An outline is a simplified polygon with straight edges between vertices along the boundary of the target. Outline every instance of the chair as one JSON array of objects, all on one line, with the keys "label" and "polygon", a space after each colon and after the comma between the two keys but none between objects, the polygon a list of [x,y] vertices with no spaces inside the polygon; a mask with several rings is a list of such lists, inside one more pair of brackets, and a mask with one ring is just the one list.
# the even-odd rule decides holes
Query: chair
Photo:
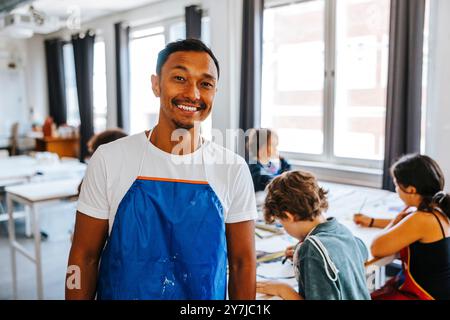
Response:
[{"label": "chair", "polygon": [[10,154],[11,156],[18,155],[18,144],[19,128],[19,124],[18,122],[14,122],[11,128],[10,147]]},{"label": "chair", "polygon": [[11,126],[11,133],[9,149],[10,151],[10,155],[13,156],[27,153],[34,150],[35,148],[34,144],[27,143],[26,139],[20,143],[19,142],[20,138],[19,133],[19,124],[20,123],[16,122]]}]

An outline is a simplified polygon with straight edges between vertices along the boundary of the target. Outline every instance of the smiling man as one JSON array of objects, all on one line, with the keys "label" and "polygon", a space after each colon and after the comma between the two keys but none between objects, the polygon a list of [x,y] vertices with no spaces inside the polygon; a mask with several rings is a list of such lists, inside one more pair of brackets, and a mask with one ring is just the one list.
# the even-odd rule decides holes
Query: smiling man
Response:
[{"label": "smiling man", "polygon": [[[211,114],[219,76],[219,64],[213,53],[201,41],[189,39],[168,44],[159,54],[156,73],[151,79],[153,92],[160,100],[160,112],[158,124],[151,130],[101,146],[91,158],[78,203],[74,237],[69,259],[69,270],[79,267],[79,286],[66,285],[66,299],[216,299],[226,299],[228,277],[228,294],[231,299],[255,299],[255,277],[254,220],[256,216],[256,207],[251,176],[244,160],[230,151],[201,137],[198,125]],[[230,273],[227,278],[227,261]]]}]

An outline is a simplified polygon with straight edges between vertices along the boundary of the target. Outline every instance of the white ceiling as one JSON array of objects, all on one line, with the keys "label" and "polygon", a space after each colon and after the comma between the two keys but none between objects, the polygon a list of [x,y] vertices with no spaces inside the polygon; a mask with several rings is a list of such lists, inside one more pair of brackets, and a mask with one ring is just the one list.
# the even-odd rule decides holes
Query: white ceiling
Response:
[{"label": "white ceiling", "polygon": [[158,2],[162,0],[36,0],[26,4],[13,10],[14,13],[28,13],[29,6],[32,5],[37,10],[44,13],[48,16],[56,16],[60,18],[67,18],[74,10],[80,12],[82,22],[84,22],[107,15],[115,14],[152,3]]}]

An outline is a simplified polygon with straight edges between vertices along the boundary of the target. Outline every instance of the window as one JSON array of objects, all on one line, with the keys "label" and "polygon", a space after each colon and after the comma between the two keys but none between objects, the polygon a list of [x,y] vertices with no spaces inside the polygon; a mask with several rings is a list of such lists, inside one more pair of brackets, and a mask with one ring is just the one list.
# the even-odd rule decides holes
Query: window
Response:
[{"label": "window", "polygon": [[[169,42],[175,41],[180,39],[184,39],[186,34],[186,25],[184,21],[177,21],[179,22],[174,22],[169,25]],[[208,46],[210,46],[210,18],[207,16],[203,17],[202,16],[201,29],[201,37],[203,42]]]},{"label": "window", "polygon": [[345,1],[336,1],[336,67],[334,113],[334,155],[338,157],[377,160],[384,160],[384,152],[388,57],[390,0],[347,0]]},{"label": "window", "polygon": [[[97,133],[106,129],[107,105],[106,82],[105,46],[104,41],[96,41],[94,45],[93,86],[93,102],[94,124],[94,132]],[[76,127],[80,126],[80,121],[78,100],[73,47],[71,43],[68,43],[63,46],[66,93],[67,111],[67,124]]]},{"label": "window", "polygon": [[[163,49],[168,42],[174,41],[185,38],[185,23],[180,18],[163,23],[144,28],[136,28],[131,31],[130,38],[130,133],[132,134],[141,132],[155,126],[158,121],[160,104],[159,99],[154,96],[151,85],[151,75],[156,73],[156,62],[159,51]],[[211,138],[212,125],[211,116],[202,123],[202,133],[207,138]],[[205,16],[202,20],[202,38],[204,37],[207,44],[209,40],[209,18]]]},{"label": "window", "polygon": [[131,33],[130,50],[130,134],[134,134],[146,130],[155,126],[158,120],[159,110],[159,99],[154,96],[151,84],[151,75],[155,73],[157,56],[160,50],[164,48],[165,44],[164,27],[156,27],[151,29],[139,30]]},{"label": "window", "polygon": [[106,73],[105,50],[105,45],[104,41],[96,41],[94,45],[93,86],[93,100],[94,122],[94,132],[98,133],[106,129],[107,121],[107,103],[106,80]]},{"label": "window", "polygon": [[276,128],[279,136],[279,150],[284,151],[318,155],[323,153],[324,147],[323,117],[324,113],[324,86],[325,12],[325,0],[320,0],[266,9],[264,13],[262,99],[261,121],[262,127]]},{"label": "window", "polygon": [[264,13],[263,56],[263,80],[261,120],[262,127],[271,127],[278,131],[280,139],[279,149],[300,158],[342,164],[350,164],[371,167],[381,167],[384,156],[384,136],[388,57],[390,0],[311,0],[282,5],[271,6],[269,0]]},{"label": "window", "polygon": [[74,57],[73,51],[73,47],[71,43],[66,43],[63,47],[64,64],[65,78],[65,86],[67,109],[67,124],[74,127],[78,127],[80,124],[80,118],[79,114],[78,101],[76,79]]}]

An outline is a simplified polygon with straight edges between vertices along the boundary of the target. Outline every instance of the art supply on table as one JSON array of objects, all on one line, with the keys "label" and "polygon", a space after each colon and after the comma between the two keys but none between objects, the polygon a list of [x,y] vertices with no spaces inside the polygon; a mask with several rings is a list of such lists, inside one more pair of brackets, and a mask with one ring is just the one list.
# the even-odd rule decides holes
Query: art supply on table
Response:
[{"label": "art supply on table", "polygon": [[264,253],[258,258],[257,259],[257,263],[272,261],[276,260],[284,256],[284,251],[278,251],[280,252],[270,253],[271,254]]},{"label": "art supply on table", "polygon": [[284,232],[281,228],[277,228],[277,227],[264,224],[260,224],[258,223],[254,226],[257,228],[262,230],[271,232],[275,234],[284,234]]}]

